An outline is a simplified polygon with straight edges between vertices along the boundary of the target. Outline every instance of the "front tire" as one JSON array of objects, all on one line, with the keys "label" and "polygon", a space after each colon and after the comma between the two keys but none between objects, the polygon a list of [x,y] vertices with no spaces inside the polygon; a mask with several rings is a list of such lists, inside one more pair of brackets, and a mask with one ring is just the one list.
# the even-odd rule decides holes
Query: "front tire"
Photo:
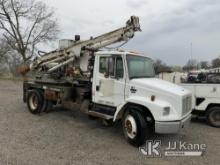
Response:
[{"label": "front tire", "polygon": [[209,125],[211,125],[211,126],[220,128],[220,107],[215,106],[217,107],[212,107],[207,110],[206,115],[206,119]]},{"label": "front tire", "polygon": [[127,141],[131,144],[135,146],[139,146],[144,144],[148,128],[147,124],[143,116],[139,111],[133,109],[129,109],[131,110],[126,111],[123,118],[123,129],[124,135]]}]

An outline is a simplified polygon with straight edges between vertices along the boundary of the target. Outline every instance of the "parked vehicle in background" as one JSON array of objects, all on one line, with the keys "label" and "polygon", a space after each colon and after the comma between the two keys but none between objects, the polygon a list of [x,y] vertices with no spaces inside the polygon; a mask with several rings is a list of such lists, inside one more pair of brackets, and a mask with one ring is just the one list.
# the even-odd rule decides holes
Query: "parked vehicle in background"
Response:
[{"label": "parked vehicle in background", "polygon": [[205,116],[208,123],[212,126],[216,127],[220,127],[220,84],[216,84],[212,83],[213,84],[205,83],[198,83],[194,84],[190,83],[184,83],[180,85],[189,90],[193,93],[192,101],[193,109],[194,109],[192,113],[198,115],[202,116],[201,115]]},{"label": "parked vehicle in background", "polygon": [[[191,91],[193,95],[192,100],[192,105],[193,109],[192,114],[199,116],[205,116],[208,124],[215,127],[220,127],[220,74],[219,69],[217,70],[211,69],[213,70],[209,70],[197,71],[189,72],[187,78],[178,85],[180,85],[186,89],[187,89]],[[179,81],[170,81],[173,82],[173,83]]]}]

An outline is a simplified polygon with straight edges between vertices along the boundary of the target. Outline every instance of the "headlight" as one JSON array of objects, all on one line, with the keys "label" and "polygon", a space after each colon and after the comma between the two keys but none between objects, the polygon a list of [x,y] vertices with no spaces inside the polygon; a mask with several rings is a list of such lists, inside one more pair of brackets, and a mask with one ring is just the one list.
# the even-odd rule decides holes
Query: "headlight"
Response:
[{"label": "headlight", "polygon": [[166,116],[170,114],[170,107],[165,107],[163,110],[163,116]]}]

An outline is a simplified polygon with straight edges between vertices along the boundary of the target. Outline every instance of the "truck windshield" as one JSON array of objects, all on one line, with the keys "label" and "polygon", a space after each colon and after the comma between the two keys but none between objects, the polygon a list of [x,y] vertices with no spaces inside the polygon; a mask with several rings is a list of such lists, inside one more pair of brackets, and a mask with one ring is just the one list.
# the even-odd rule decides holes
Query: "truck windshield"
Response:
[{"label": "truck windshield", "polygon": [[139,78],[144,78],[155,77],[155,74],[153,62],[152,60],[146,57],[133,55],[127,55],[127,61],[129,77],[130,79]]}]

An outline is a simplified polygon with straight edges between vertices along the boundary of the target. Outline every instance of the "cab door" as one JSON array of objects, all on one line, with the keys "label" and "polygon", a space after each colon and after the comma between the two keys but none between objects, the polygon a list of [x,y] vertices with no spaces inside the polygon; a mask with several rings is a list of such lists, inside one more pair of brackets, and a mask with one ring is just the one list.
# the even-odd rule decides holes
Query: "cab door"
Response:
[{"label": "cab door", "polygon": [[116,107],[118,106],[124,101],[125,97],[125,81],[124,64],[123,57],[120,55],[100,55],[97,60],[96,63],[98,60],[99,65],[96,71],[95,78],[95,83],[92,85],[95,85],[94,99],[94,102],[100,104]]}]

